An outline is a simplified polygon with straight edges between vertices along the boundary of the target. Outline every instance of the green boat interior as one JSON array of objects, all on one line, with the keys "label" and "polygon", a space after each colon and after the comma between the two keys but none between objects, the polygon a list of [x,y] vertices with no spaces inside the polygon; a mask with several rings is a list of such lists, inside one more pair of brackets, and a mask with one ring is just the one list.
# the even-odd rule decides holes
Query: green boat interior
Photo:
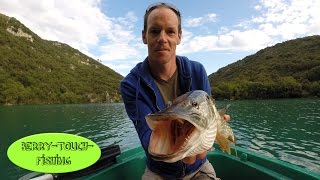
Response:
[{"label": "green boat interior", "polygon": [[[320,174],[307,171],[307,170],[289,163],[257,154],[248,151],[242,148],[237,148],[237,153],[239,157],[234,156],[236,155],[234,148],[231,155],[220,151],[215,143],[215,151],[208,152],[208,158],[214,167],[218,177],[225,180],[232,179],[251,179],[255,178],[264,179],[320,179]],[[116,160],[118,162],[114,165],[87,177],[84,179],[140,179],[145,169],[145,155],[141,146],[140,147],[123,152]]]},{"label": "green boat interior", "polygon": [[[216,144],[214,144],[215,150],[209,152],[207,156],[209,161],[213,164],[218,177],[224,180],[235,179],[301,179],[305,180],[314,179],[320,179],[320,174],[316,173],[295,165],[279,160],[261,155],[245,149],[237,147],[237,156],[233,147],[230,155],[219,150]],[[97,180],[102,179],[115,180],[119,179],[124,180],[140,180],[145,169],[145,154],[142,147],[138,147],[121,152],[119,146],[115,145],[102,149],[102,155],[98,162],[87,168],[79,171],[62,174],[54,174],[52,179],[88,179]]]}]

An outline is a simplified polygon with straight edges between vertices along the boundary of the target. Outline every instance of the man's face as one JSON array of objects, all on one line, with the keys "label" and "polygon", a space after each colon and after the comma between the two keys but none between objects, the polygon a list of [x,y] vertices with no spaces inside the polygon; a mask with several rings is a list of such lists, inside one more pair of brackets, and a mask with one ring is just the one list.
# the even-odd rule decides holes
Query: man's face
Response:
[{"label": "man's face", "polygon": [[181,39],[181,30],[180,33],[178,29],[179,21],[177,15],[170,9],[164,7],[160,7],[151,11],[148,17],[147,22],[147,26],[146,31],[142,33],[143,42],[148,45],[148,60],[152,63],[161,64],[165,64],[169,62],[175,62],[176,54],[176,46],[180,43]]}]

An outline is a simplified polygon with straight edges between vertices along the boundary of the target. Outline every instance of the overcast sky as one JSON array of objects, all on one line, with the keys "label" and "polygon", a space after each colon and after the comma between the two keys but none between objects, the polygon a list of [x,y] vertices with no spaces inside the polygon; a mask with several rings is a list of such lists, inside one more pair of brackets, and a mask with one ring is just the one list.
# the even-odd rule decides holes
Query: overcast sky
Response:
[{"label": "overcast sky", "polygon": [[[216,1],[212,0],[190,1],[177,0],[173,1],[165,1],[176,5],[181,12],[183,33],[182,42],[178,47],[178,54],[200,62],[205,65],[208,75],[227,65],[254,53],[263,48],[288,40],[307,36],[320,34],[320,0],[230,0]],[[144,1],[106,0],[43,0],[39,1],[31,0],[0,0],[0,13],[16,18],[43,39],[59,41],[68,44],[95,59],[101,60],[103,64],[113,69],[124,76],[139,62],[144,60],[147,55],[147,47],[142,43],[141,34],[145,9],[151,4],[159,1],[148,0]]]}]

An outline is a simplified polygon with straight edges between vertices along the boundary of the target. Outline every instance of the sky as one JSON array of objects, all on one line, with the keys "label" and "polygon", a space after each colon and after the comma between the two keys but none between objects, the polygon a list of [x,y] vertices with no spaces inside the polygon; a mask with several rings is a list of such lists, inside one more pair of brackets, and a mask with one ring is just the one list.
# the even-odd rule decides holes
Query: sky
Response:
[{"label": "sky", "polygon": [[[177,48],[177,54],[202,63],[209,75],[221,68],[255,53],[261,49],[292,39],[320,34],[320,0],[209,0],[193,1],[173,0],[164,2],[174,4],[180,11],[182,15],[182,42]],[[107,0],[43,0],[39,1],[31,0],[0,0],[0,13],[16,18],[43,39],[57,41],[65,43],[109,67],[124,76],[139,62],[143,61],[147,55],[147,47],[142,41],[141,33],[143,25],[143,16],[147,7],[151,4],[160,1],[148,0],[143,1]]]}]

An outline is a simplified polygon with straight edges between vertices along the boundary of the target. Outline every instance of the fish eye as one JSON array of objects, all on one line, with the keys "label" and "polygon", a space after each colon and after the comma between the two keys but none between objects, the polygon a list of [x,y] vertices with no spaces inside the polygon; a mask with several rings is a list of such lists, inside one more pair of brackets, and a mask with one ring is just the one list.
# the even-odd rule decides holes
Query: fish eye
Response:
[{"label": "fish eye", "polygon": [[198,105],[199,106],[197,102],[193,101],[192,100],[191,104],[193,107],[197,107],[198,109]]}]

